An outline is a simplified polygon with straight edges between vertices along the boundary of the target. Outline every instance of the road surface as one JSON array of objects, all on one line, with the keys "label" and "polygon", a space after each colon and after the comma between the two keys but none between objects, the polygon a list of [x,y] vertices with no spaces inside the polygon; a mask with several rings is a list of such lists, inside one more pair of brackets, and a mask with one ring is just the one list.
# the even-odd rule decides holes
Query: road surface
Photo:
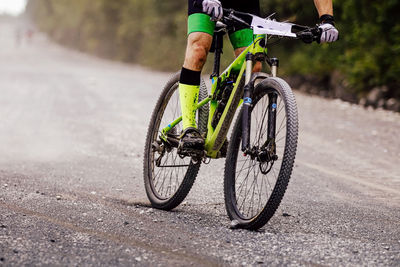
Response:
[{"label": "road surface", "polygon": [[277,212],[267,225],[257,232],[229,229],[230,224],[224,208],[223,191],[223,174],[224,160],[218,160],[202,168],[194,187],[184,203],[172,212],[151,209],[145,195],[142,174],[143,147],[148,121],[161,87],[171,74],[156,72],[136,66],[102,60],[63,48],[46,40],[43,35],[37,35],[30,45],[24,42],[17,48],[15,41],[15,24],[2,20],[0,26],[0,265],[142,265],[146,266],[183,265],[203,266],[224,265],[327,265],[336,266],[373,265],[400,266],[400,115],[390,112],[369,110],[337,100],[329,100],[296,92],[300,118],[300,134],[296,164],[288,190]]}]

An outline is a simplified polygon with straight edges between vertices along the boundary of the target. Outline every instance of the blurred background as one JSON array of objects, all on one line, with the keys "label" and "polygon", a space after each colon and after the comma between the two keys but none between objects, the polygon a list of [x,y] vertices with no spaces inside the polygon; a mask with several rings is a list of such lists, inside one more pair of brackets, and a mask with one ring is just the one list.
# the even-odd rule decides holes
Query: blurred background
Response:
[{"label": "blurred background", "polygon": [[[308,45],[292,40],[270,40],[270,56],[279,57],[281,61],[280,75],[285,76],[293,87],[306,92],[332,98],[339,98],[354,103],[396,111],[400,111],[400,21],[397,17],[400,7],[400,0],[334,0],[335,19],[340,33],[340,40],[332,45],[320,45],[316,44]],[[0,0],[0,14],[5,8],[13,15],[24,12],[23,16],[30,19],[39,30],[44,32],[53,40],[63,45],[101,57],[147,66],[152,69],[167,71],[175,71],[180,68],[183,60],[186,37],[187,0],[164,1],[154,0],[95,0]],[[276,12],[275,18],[282,21],[286,20],[300,24],[312,26],[318,22],[318,16],[312,1],[292,0],[261,0],[263,17]],[[231,46],[226,39],[224,58],[225,65],[233,59]],[[210,63],[205,71],[211,70]]]}]

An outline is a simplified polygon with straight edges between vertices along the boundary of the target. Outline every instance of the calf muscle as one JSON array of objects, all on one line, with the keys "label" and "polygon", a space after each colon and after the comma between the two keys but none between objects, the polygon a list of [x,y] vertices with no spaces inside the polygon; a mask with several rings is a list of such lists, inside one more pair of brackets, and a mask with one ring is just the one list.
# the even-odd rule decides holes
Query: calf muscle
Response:
[{"label": "calf muscle", "polygon": [[201,71],[206,61],[208,53],[210,49],[212,42],[212,36],[206,33],[200,32],[192,32],[188,37],[187,45],[184,64],[184,68],[195,71]]}]

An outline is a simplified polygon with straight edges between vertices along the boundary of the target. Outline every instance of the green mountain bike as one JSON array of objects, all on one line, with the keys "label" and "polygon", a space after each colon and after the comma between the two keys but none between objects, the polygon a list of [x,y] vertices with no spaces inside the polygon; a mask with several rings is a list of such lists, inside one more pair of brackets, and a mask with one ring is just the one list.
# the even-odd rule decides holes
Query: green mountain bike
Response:
[{"label": "green mountain bike", "polygon": [[[300,39],[308,43],[319,40],[320,34],[319,29],[271,20],[232,10],[224,10],[223,20],[217,23],[214,35],[214,70],[211,76],[212,83],[210,96],[203,80],[201,84],[199,96],[197,124],[205,139],[205,148],[204,155],[196,158],[179,155],[177,149],[182,128],[178,87],[179,73],[175,74],[165,86],[158,100],[149,125],[145,147],[144,168],[144,178],[146,193],[153,207],[165,210],[171,210],[180,204],[188,194],[195,180],[202,162],[226,156],[224,184],[224,190],[226,209],[230,219],[239,227],[254,230],[266,224],[276,211],[286,190],[292,171],[296,153],[298,133],[298,121],[296,101],[289,85],[282,79],[277,77],[278,59],[267,57],[267,36],[276,36]],[[245,24],[253,29],[255,35],[253,43],[239,55],[225,71],[220,74],[220,55],[222,51],[222,38],[233,21]],[[272,73],[252,73],[253,65],[256,61],[267,62]],[[239,106],[240,109],[229,142],[226,137]],[[241,18],[249,15],[252,19],[251,25]]]}]

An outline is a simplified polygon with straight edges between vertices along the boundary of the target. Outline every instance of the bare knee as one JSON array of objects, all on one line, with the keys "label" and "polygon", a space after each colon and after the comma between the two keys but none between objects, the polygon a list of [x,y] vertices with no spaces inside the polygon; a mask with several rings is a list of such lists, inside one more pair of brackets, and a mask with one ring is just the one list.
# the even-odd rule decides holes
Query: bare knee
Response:
[{"label": "bare knee", "polygon": [[260,62],[256,62],[253,67],[253,72],[261,72],[262,68],[262,63]]},{"label": "bare knee", "polygon": [[192,70],[201,71],[206,61],[207,57],[212,41],[212,36],[205,33],[196,32],[190,34],[188,38],[187,48],[186,51],[184,67]]},{"label": "bare knee", "polygon": [[[260,62],[256,62],[253,66],[253,70],[251,71],[256,72],[260,72],[262,69],[262,63]],[[238,48],[234,50],[235,56],[236,57],[237,57],[248,47],[240,47],[242,48]]]}]

